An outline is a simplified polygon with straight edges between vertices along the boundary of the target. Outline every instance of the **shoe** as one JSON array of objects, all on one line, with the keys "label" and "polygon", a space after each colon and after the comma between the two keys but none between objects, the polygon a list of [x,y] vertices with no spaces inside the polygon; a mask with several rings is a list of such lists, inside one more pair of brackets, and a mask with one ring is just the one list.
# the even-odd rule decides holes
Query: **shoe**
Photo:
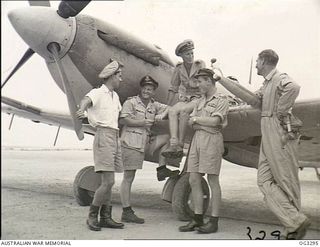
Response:
[{"label": "shoe", "polygon": [[101,229],[101,228],[98,221],[98,216],[99,208],[101,207],[97,206],[91,205],[89,211],[89,213],[88,218],[86,222],[89,229],[93,231],[100,231]]},{"label": "shoe", "polygon": [[111,206],[102,205],[100,211],[100,220],[99,225],[102,227],[111,228],[115,228],[120,229],[124,227],[124,225],[123,223],[119,223],[114,221],[111,216],[112,208]]},{"label": "shoe", "polygon": [[164,157],[172,159],[181,158],[183,157],[183,148],[181,146],[177,145],[170,145],[168,148],[161,153]]},{"label": "shoe", "polygon": [[124,209],[122,213],[121,221],[124,222],[133,223],[142,224],[146,221],[144,219],[137,216],[131,208],[130,206],[130,208],[126,210]]},{"label": "shoe", "polygon": [[218,219],[220,218],[211,216],[209,221],[205,224],[196,228],[196,230],[200,233],[212,233],[217,232],[218,228]]},{"label": "shoe", "polygon": [[179,170],[175,170],[173,171],[169,169],[165,166],[161,166],[157,168],[157,177],[158,181],[162,181],[165,180],[166,177],[173,177],[178,176],[180,172]]},{"label": "shoe", "polygon": [[194,217],[187,225],[181,226],[179,227],[179,231],[182,232],[188,232],[196,230],[194,229],[201,226],[204,224],[203,221],[203,215],[197,214],[196,213]]},{"label": "shoe", "polygon": [[303,239],[303,238],[306,234],[307,229],[311,224],[310,220],[307,217],[300,226],[293,232],[288,233],[288,235],[286,237],[287,240],[299,240]]}]

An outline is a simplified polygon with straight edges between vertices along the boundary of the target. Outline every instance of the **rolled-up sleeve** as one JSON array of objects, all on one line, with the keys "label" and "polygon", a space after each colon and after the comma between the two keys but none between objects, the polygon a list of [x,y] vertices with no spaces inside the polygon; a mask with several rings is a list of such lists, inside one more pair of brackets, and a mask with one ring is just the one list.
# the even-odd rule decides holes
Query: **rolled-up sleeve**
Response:
[{"label": "rolled-up sleeve", "polygon": [[229,109],[229,107],[228,100],[225,98],[220,98],[217,105],[216,109],[209,115],[212,117],[216,116],[220,117],[221,121],[221,123],[224,123],[226,120]]},{"label": "rolled-up sleeve", "polygon": [[95,106],[99,98],[99,91],[97,89],[93,89],[84,96],[90,98],[93,107]]},{"label": "rolled-up sleeve", "polygon": [[166,110],[168,106],[168,105],[160,103],[161,102],[155,102],[154,105],[155,103],[156,113],[156,114],[160,114]]},{"label": "rolled-up sleeve", "polygon": [[120,114],[120,118],[133,117],[135,116],[135,110],[133,104],[131,100],[128,100],[123,104],[122,109]]}]

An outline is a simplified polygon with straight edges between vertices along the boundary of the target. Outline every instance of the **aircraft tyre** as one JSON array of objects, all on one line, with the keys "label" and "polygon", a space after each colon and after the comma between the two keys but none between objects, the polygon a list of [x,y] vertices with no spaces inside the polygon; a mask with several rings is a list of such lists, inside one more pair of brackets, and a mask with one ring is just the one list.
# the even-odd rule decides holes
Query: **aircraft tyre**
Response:
[{"label": "aircraft tyre", "polygon": [[[179,179],[176,183],[173,191],[172,198],[172,209],[173,211],[176,215],[179,220],[184,221],[188,221],[192,218],[194,214],[193,209],[193,205],[191,197],[191,188],[189,182],[189,173],[184,173]],[[202,187],[204,195],[204,201],[203,205],[204,209],[204,212],[206,212],[208,208],[210,199],[210,192],[209,187],[205,179],[202,176]]]},{"label": "aircraft tyre", "polygon": [[88,171],[94,168],[92,167],[94,166],[89,166],[82,168],[77,174],[74,180],[73,187],[74,195],[78,204],[81,206],[89,206],[91,203],[92,202],[94,193],[88,190],[79,187],[79,182],[82,176]]}]

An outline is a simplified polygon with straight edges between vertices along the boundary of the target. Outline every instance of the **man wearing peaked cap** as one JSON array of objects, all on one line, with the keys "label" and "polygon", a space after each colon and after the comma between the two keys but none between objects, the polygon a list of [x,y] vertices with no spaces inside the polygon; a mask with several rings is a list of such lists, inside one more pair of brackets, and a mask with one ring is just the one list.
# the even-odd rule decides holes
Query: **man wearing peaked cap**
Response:
[{"label": "man wearing peaked cap", "polygon": [[140,86],[143,87],[146,85],[151,85],[155,88],[153,89],[157,89],[159,85],[158,82],[155,81],[152,77],[147,75],[148,76],[144,76],[140,81]]},{"label": "man wearing peaked cap", "polygon": [[194,44],[192,40],[188,39],[186,40],[185,40],[176,47],[175,54],[178,56],[182,56],[180,55],[186,51],[193,50],[194,48]]},{"label": "man wearing peaked cap", "polygon": [[195,76],[195,78],[197,78],[201,76],[205,76],[210,77],[213,81],[213,77],[214,73],[211,69],[206,68],[202,68],[202,70],[201,68]]},{"label": "man wearing peaked cap", "polygon": [[[211,69],[201,68],[195,76],[198,80],[199,90],[203,96],[195,103],[194,109],[190,116],[189,124],[195,131],[190,146],[188,156],[187,171],[189,174],[189,181],[191,188],[192,198],[194,198],[194,217],[187,225],[179,227],[179,231],[184,232],[197,230],[200,233],[215,233],[218,229],[219,212],[221,200],[221,190],[219,182],[219,177],[223,152],[224,148],[223,137],[221,131],[227,125],[228,103],[227,98],[217,93],[216,82],[213,78],[214,73]],[[202,175],[206,173],[212,196],[210,197],[211,213],[210,220],[204,224],[203,219],[204,214],[203,209],[203,196],[198,196],[203,194],[201,183]]]},{"label": "man wearing peaked cap", "polygon": [[144,219],[137,216],[133,210],[132,210],[130,202],[131,188],[137,169],[142,169],[144,157],[148,155],[152,156],[159,151],[159,166],[157,169],[157,177],[159,181],[165,180],[166,177],[178,176],[180,170],[172,171],[166,167],[166,159],[160,153],[167,147],[170,136],[167,134],[154,135],[150,129],[156,120],[163,118],[158,115],[167,115],[168,110],[168,106],[160,103],[154,100],[155,91],[158,86],[158,82],[148,75],[143,77],[140,81],[141,90],[139,95],[129,98],[124,102],[120,117],[120,122],[123,126],[121,137],[124,171],[123,180],[121,184],[120,195],[123,208],[123,211],[121,219],[123,222],[144,223]]},{"label": "man wearing peaked cap", "polygon": [[[87,221],[87,225],[90,230],[96,231],[100,231],[101,227],[116,228],[123,228],[124,224],[116,222],[111,218],[111,199],[112,189],[114,182],[115,172],[123,172],[123,167],[119,134],[118,121],[119,114],[121,110],[121,106],[118,95],[113,89],[117,89],[122,81],[121,62],[113,61],[104,68],[99,75],[99,78],[103,79],[103,83],[100,88],[94,88],[81,100],[79,109],[76,114],[79,119],[85,118],[85,111],[87,111],[88,121],[96,130],[93,147],[94,159],[94,165],[95,172],[101,174],[101,185],[96,191],[91,205],[89,211],[89,215]],[[100,223],[97,217],[100,211]]]},{"label": "man wearing peaked cap", "polygon": [[[182,157],[183,153],[184,139],[187,126],[189,112],[190,113],[194,106],[194,102],[201,96],[195,76],[198,70],[205,67],[205,63],[201,60],[194,61],[194,44],[192,40],[188,39],[180,43],[176,48],[175,53],[182,58],[183,62],[178,64],[175,69],[171,81],[171,85],[168,91],[168,105],[173,106],[169,111],[169,125],[171,137],[170,142],[170,147],[162,153],[165,157],[172,158]],[[178,98],[178,103],[176,103],[176,98]]]}]

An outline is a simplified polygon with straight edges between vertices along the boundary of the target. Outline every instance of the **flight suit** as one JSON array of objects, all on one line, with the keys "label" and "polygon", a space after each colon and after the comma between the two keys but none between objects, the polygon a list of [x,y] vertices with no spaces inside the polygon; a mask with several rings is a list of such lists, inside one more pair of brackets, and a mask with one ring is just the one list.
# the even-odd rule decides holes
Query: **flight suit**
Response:
[{"label": "flight suit", "polygon": [[196,60],[192,65],[191,69],[190,70],[190,75],[188,75],[188,73],[183,63],[178,63],[174,71],[171,81],[171,86],[168,90],[179,94],[179,101],[185,102],[189,102],[193,100],[193,98],[200,98],[201,96],[199,89],[196,78],[194,77],[198,71],[200,69],[205,67],[205,63],[201,60]]},{"label": "flight suit", "polygon": [[298,175],[298,164],[297,153],[298,139],[288,140],[283,146],[282,138],[285,133],[278,116],[285,115],[290,111],[299,93],[300,87],[286,74],[280,73],[276,70],[272,70],[268,75],[263,85],[256,94],[262,99],[261,120],[261,128],[262,136],[258,169],[258,184],[260,189],[264,195],[266,203],[279,219],[288,232],[293,232],[306,220],[306,216],[300,212],[301,202],[300,191],[300,187]]}]

